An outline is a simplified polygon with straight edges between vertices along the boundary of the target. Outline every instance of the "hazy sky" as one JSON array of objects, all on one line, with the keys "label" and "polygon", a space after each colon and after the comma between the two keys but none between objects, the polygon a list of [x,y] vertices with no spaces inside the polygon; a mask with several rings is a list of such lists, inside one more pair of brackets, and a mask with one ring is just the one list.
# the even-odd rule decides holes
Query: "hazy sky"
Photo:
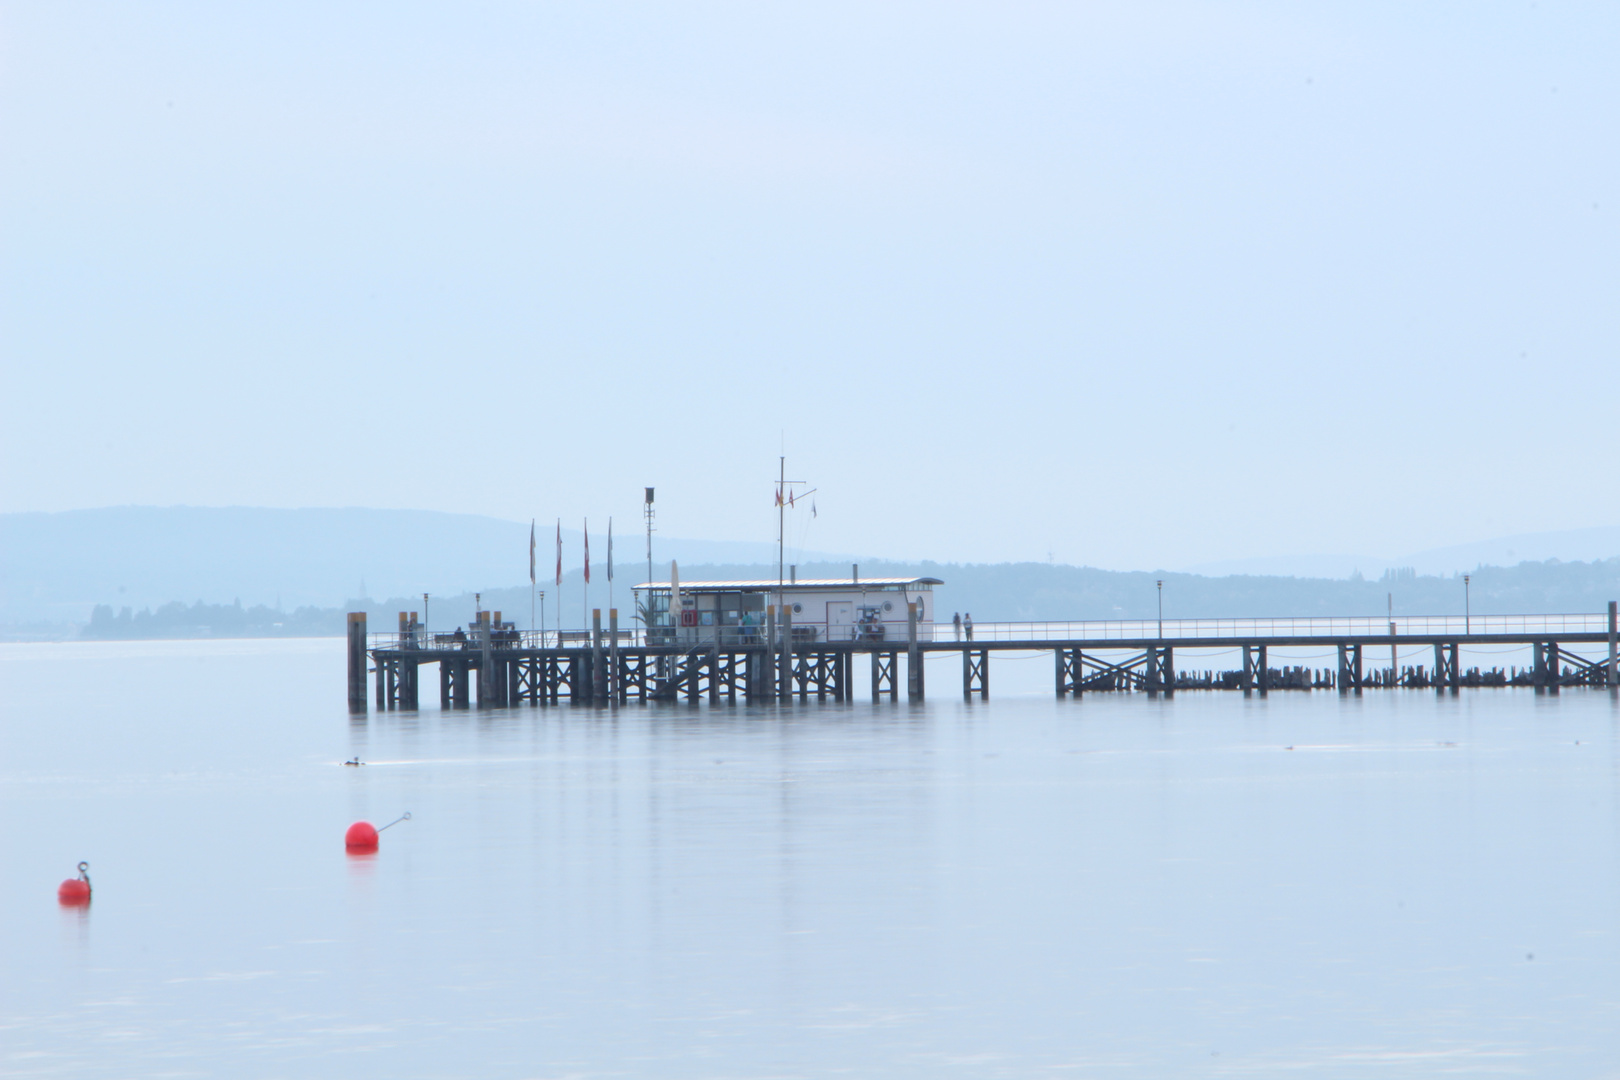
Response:
[{"label": "hazy sky", "polygon": [[1619,444],[1620,7],[1594,4],[676,4],[390,3],[0,4],[0,352],[5,388],[0,511],[127,504],[419,507],[515,517],[637,521],[642,485],[658,485],[661,530],[678,537],[770,539],[777,452],[821,491],[793,537],[809,548],[915,558],[1057,560],[1138,568],[1299,551],[1401,552],[1518,532],[1620,523],[1613,471]]}]

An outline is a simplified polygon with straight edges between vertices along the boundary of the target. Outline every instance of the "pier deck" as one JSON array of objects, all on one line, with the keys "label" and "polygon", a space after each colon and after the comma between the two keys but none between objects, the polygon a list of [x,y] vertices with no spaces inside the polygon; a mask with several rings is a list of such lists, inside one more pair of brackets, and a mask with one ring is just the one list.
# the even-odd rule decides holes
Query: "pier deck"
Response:
[{"label": "pier deck", "polygon": [[[368,710],[367,674],[375,675],[373,699],[378,710],[419,708],[421,668],[437,664],[440,708],[649,703],[663,701],[848,701],[857,695],[857,679],[875,700],[925,697],[925,660],[931,654],[961,654],[963,696],[988,698],[991,654],[1002,652],[1051,652],[1055,692],[1060,698],[1094,692],[1172,693],[1193,690],[1230,690],[1261,694],[1282,690],[1459,689],[1464,687],[1527,686],[1548,694],[1569,687],[1617,687],[1617,610],[1611,601],[1607,613],[1460,617],[1245,619],[980,624],[952,640],[919,641],[914,625],[907,639],[822,641],[752,629],[734,641],[682,643],[672,628],[626,631],[596,625],[589,631],[516,631],[476,624],[468,635],[431,635],[421,630],[367,635],[363,612],[349,616],[349,703],[352,712]],[[1459,653],[1472,646],[1528,646],[1531,664],[1507,669],[1463,669]],[[1273,649],[1331,646],[1337,659],[1331,667],[1277,666]],[[1237,653],[1241,665],[1224,670],[1180,671],[1176,651]],[[1414,649],[1424,662],[1408,663]]]}]

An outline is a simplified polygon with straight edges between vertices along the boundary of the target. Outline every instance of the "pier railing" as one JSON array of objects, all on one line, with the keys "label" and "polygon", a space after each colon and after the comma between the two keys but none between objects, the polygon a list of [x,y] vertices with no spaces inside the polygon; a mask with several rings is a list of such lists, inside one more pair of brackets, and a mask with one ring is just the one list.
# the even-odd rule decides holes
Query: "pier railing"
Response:
[{"label": "pier railing", "polygon": [[[1136,620],[995,622],[977,623],[958,634],[951,623],[933,623],[925,643],[1094,641],[1163,639],[1187,640],[1388,637],[1392,621],[1397,636],[1461,638],[1478,635],[1503,635],[1525,637],[1607,633],[1607,615],[1602,613],[1377,617],[1373,616]],[[404,633],[376,633],[368,635],[371,650],[467,651],[482,648],[475,634],[417,631]],[[497,649],[583,648],[591,643],[590,631],[573,629],[495,631],[491,645]],[[620,648],[685,644],[673,628],[654,628],[650,633],[639,627],[618,630]],[[726,627],[721,645],[765,645],[765,627]],[[820,642],[823,635],[807,636],[818,624],[794,627],[805,646]],[[904,647],[904,638],[889,637],[885,644]],[[604,647],[611,645],[608,630],[601,633]],[[730,641],[728,631],[738,636]]]},{"label": "pier railing", "polygon": [[[1549,635],[1607,633],[1607,614],[1591,614],[1435,616],[1398,616],[1394,618],[1373,616],[1132,620],[975,623],[970,631],[972,641],[1070,641],[1074,640],[1217,639],[1389,637],[1392,622],[1397,636]],[[970,632],[964,627],[959,640],[951,624],[936,623],[935,641],[968,641]]]}]

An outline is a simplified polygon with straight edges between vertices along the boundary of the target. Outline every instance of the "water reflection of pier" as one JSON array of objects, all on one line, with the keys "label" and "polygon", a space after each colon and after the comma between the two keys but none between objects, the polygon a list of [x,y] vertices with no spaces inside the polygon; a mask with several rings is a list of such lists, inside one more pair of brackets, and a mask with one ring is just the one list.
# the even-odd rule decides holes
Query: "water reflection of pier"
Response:
[{"label": "water reflection of pier", "polygon": [[[769,608],[763,625],[729,637],[686,643],[664,630],[620,630],[614,610],[603,628],[599,610],[589,631],[520,631],[491,620],[486,611],[468,631],[429,635],[403,617],[399,633],[368,635],[364,613],[348,616],[348,686],[351,711],[367,711],[367,673],[375,675],[374,701],[379,710],[419,708],[421,668],[438,665],[440,708],[670,702],[849,701],[856,695],[857,667],[865,667],[873,700],[900,698],[902,678],[910,701],[925,697],[924,661],[929,654],[960,653],[964,697],[988,697],[992,653],[1046,651],[1054,656],[1055,692],[1060,697],[1095,692],[1171,693],[1192,690],[1230,690],[1261,694],[1289,690],[1429,689],[1454,692],[1465,687],[1522,686],[1554,694],[1567,687],[1617,687],[1617,610],[1611,601],[1607,613],[1462,617],[1247,619],[978,624],[963,638],[927,641],[918,631],[917,607],[909,604],[906,639],[824,641],[793,627],[789,609]],[[1528,646],[1531,662],[1522,668],[1463,668],[1460,655],[1464,647]],[[1240,666],[1225,670],[1177,671],[1176,650],[1227,650],[1241,656]],[[1331,646],[1337,662],[1330,667],[1274,666],[1278,649]]]}]

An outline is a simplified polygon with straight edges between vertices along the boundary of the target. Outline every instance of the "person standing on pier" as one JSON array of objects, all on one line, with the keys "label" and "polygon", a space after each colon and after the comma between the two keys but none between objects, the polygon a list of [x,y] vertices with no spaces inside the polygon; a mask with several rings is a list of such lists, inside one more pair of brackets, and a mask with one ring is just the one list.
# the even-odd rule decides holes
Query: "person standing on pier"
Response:
[{"label": "person standing on pier", "polygon": [[963,621],[960,612],[953,614],[953,622],[955,638],[958,642],[962,640]]},{"label": "person standing on pier", "polygon": [[963,616],[962,625],[966,635],[966,640],[970,642],[973,641],[973,624],[970,612]]}]

